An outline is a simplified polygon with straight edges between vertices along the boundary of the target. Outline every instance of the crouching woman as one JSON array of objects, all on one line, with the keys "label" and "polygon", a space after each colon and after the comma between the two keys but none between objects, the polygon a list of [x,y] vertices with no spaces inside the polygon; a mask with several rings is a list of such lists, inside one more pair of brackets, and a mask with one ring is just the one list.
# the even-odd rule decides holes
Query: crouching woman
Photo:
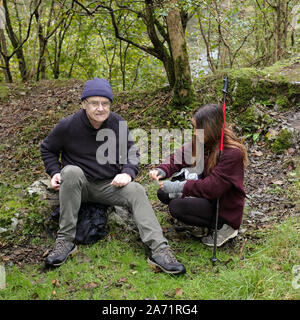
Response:
[{"label": "crouching woman", "polygon": [[[244,169],[248,161],[247,152],[245,147],[233,132],[233,131],[226,126],[224,136],[224,148],[221,158],[219,158],[220,142],[223,125],[223,111],[220,106],[212,104],[207,104],[195,110],[192,118],[192,122],[194,129],[204,129],[204,171],[193,180],[173,181],[159,181],[160,187],[157,193],[158,197],[163,203],[168,204],[169,210],[171,215],[182,223],[188,228],[192,228],[192,234],[200,238],[205,245],[213,246],[214,242],[214,238],[213,231],[215,223],[216,207],[216,201],[219,197],[219,212],[217,242],[217,246],[220,246],[230,239],[236,237],[241,224],[244,206],[245,194],[243,183],[244,177]],[[188,166],[184,161],[180,164],[176,164],[175,157],[177,151],[168,158],[167,163],[162,164],[149,172],[149,177],[154,180],[169,178],[182,169]],[[195,150],[197,135],[192,144],[183,146],[179,153],[183,153],[181,159],[184,159],[184,154],[187,148]],[[206,230],[212,231],[207,233]]]}]

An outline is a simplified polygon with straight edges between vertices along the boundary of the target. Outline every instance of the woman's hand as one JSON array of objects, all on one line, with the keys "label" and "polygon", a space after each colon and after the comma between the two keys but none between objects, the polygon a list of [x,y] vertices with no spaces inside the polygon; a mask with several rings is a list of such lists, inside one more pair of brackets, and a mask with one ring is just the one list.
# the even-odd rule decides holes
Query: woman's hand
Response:
[{"label": "woman's hand", "polygon": [[160,187],[164,192],[169,193],[182,193],[184,187],[184,183],[185,185],[186,181],[174,181],[176,182],[169,181],[165,181],[163,182],[159,182]]},{"label": "woman's hand", "polygon": [[158,181],[159,180],[164,177],[160,174],[159,170],[155,169],[153,171],[152,169],[149,173],[149,177],[150,179]]}]

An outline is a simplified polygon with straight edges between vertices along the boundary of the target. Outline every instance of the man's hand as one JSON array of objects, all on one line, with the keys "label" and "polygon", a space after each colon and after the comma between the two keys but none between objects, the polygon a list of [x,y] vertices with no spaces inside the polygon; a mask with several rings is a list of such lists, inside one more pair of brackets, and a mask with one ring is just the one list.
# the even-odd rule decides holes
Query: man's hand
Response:
[{"label": "man's hand", "polygon": [[123,173],[121,174],[117,174],[113,180],[112,181],[110,185],[118,187],[122,187],[127,185],[128,183],[132,181],[132,177],[128,174],[127,173]]},{"label": "man's hand", "polygon": [[53,189],[57,191],[58,191],[60,187],[61,177],[60,173],[56,173],[52,178],[50,184]]},{"label": "man's hand", "polygon": [[164,177],[162,175],[161,176],[158,170],[156,169],[152,170],[149,172],[149,177],[150,179],[158,181],[159,180]]}]

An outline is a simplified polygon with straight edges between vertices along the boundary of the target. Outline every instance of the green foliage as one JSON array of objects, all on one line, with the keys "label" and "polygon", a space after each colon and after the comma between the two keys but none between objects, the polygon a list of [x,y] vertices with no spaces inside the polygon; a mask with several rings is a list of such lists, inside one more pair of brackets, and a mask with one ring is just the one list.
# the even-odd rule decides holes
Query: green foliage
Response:
[{"label": "green foliage", "polygon": [[0,101],[6,101],[8,99],[9,89],[8,87],[2,84],[0,86]]},{"label": "green foliage", "polygon": [[40,200],[38,195],[30,196],[24,189],[25,186],[21,180],[18,184],[15,180],[13,185],[9,185],[5,183],[0,184],[0,194],[1,198],[0,207],[0,226],[6,230],[6,239],[14,239],[15,242],[22,241],[29,235],[33,235],[40,234],[42,230],[44,217],[43,212],[45,204],[44,202]]},{"label": "green foliage", "polygon": [[285,96],[281,96],[280,98],[280,96],[276,99],[275,104],[276,104],[283,108],[284,108],[288,107],[289,103],[289,101],[287,97]]},{"label": "green foliage", "polygon": [[254,105],[249,107],[243,112],[238,116],[238,120],[242,126],[249,131],[254,131],[258,129],[262,124],[265,125],[270,125],[273,121],[270,116],[266,114],[261,111]]},{"label": "green foliage", "polygon": [[[46,63],[45,78],[54,78],[56,64],[60,65],[58,77],[62,79],[87,79],[97,76],[109,79],[116,90],[130,90],[134,88],[157,87],[167,84],[166,72],[158,52],[151,56],[153,45],[147,33],[150,29],[146,22],[156,18],[154,30],[158,40],[162,40],[160,50],[170,52],[170,45],[165,20],[171,6],[163,2],[157,2],[153,7],[153,16],[150,20],[145,11],[145,3],[137,1],[126,1],[121,10],[115,1],[105,3],[112,6],[120,36],[129,40],[130,44],[117,38],[109,10],[100,7],[93,15],[88,15],[84,9],[76,4],[67,16],[67,9],[72,1],[65,1],[65,7],[55,2],[53,16],[57,17],[48,25],[51,7],[49,2],[43,3],[43,9],[39,8],[40,24],[44,33],[54,31],[47,41],[44,57]],[[239,99],[233,101],[234,107],[245,106],[252,99],[251,94],[258,91],[253,83],[250,84],[239,70],[247,66],[268,66],[280,58],[280,62],[272,69],[271,74],[277,68],[286,68],[281,57],[290,57],[299,51],[297,32],[299,28],[294,33],[293,47],[291,42],[292,28],[288,28],[287,35],[282,35],[281,51],[285,54],[274,56],[276,45],[273,34],[277,27],[277,22],[281,24],[279,30],[283,32],[286,21],[290,22],[292,18],[292,7],[296,4],[296,0],[290,1],[286,11],[289,16],[281,15],[281,21],[276,20],[276,8],[263,1],[252,2],[239,0],[224,4],[210,0],[204,1],[179,0],[176,5],[181,10],[184,27],[187,23],[186,36],[190,60],[183,63],[190,63],[194,80],[211,71],[206,57],[209,55],[215,70],[236,69],[235,78],[242,78],[237,83],[236,89]],[[34,17],[29,36],[22,48],[29,78],[34,79],[40,51],[38,39],[38,24]],[[25,2],[12,3],[8,2],[10,17],[15,34],[21,39],[26,38],[30,14],[29,4]],[[184,81],[175,84],[174,105],[187,106],[193,104],[194,92],[192,86]],[[288,102],[279,99],[279,104],[289,107],[297,102],[299,91],[295,85],[286,89],[291,93],[287,96]],[[9,62],[13,80],[20,80],[19,59],[14,55]],[[189,92],[186,100],[178,99],[177,95],[182,87]],[[8,54],[14,50],[6,31],[4,31]],[[263,86],[257,100],[266,101],[271,98],[264,93]],[[81,2],[91,11],[97,8],[97,3]],[[204,36],[208,41],[208,53],[205,49]],[[300,74],[289,80],[296,82]],[[140,49],[145,47],[149,48],[148,53]],[[55,30],[59,21],[64,22]],[[200,21],[202,25],[202,32],[200,32]],[[277,80],[281,75],[277,71]],[[138,44],[138,48],[131,43]]]},{"label": "green foliage", "polygon": [[261,135],[268,130],[268,129],[273,122],[273,119],[266,113],[258,109],[258,106],[253,105],[253,106],[248,107],[245,111],[238,115],[237,119],[239,124],[242,128],[246,138],[252,137],[253,142],[257,142]]},{"label": "green foliage", "polygon": [[290,148],[291,145],[292,133],[290,130],[286,129],[282,129],[278,134],[278,135],[273,143],[272,142],[271,148],[273,152],[278,154],[282,153],[289,148]]}]

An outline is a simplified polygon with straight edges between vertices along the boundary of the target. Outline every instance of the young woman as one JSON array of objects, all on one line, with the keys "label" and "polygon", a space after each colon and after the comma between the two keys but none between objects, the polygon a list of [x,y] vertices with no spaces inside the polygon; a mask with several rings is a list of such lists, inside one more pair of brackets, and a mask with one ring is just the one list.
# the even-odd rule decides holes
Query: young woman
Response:
[{"label": "young woman", "polygon": [[[193,180],[159,182],[160,188],[157,193],[158,197],[163,203],[168,204],[171,215],[178,220],[189,226],[201,227],[199,228],[194,228],[194,236],[202,237],[202,242],[209,246],[213,246],[213,234],[205,235],[204,229],[214,229],[216,210],[216,199],[220,198],[219,207],[219,212],[217,242],[217,246],[220,246],[230,239],[236,236],[242,221],[245,193],[243,185],[244,173],[244,169],[248,161],[246,149],[230,128],[225,127],[224,142],[224,149],[221,158],[219,158],[220,141],[223,124],[223,112],[222,107],[214,104],[206,104],[195,111],[193,115],[192,122],[195,129],[204,129],[204,169],[201,175],[197,178]],[[169,178],[175,173],[187,166],[185,162],[178,164],[174,160],[176,152],[169,159],[168,163],[162,164],[149,172],[150,178],[154,180]],[[188,146],[186,145],[179,151],[183,154]],[[195,138],[191,147],[195,151]],[[181,195],[175,199],[173,196],[177,194]]]}]

